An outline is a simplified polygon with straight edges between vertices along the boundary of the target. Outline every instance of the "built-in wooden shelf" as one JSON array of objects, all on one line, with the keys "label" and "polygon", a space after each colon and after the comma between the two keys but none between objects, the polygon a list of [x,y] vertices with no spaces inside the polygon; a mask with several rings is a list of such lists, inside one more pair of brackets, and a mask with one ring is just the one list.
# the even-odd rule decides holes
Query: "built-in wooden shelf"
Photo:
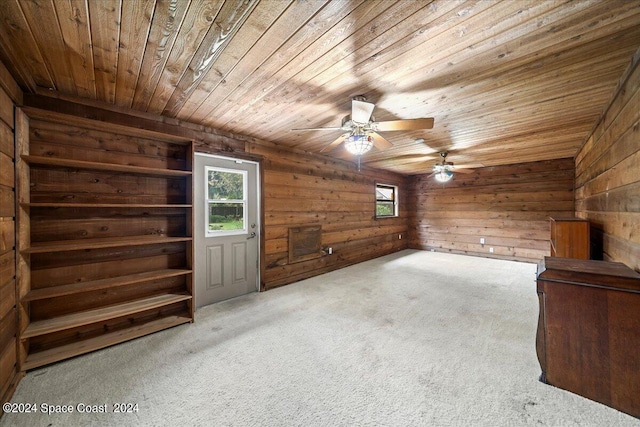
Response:
[{"label": "built-in wooden shelf", "polygon": [[42,351],[29,354],[23,366],[24,370],[28,370],[107,347],[146,335],[157,332],[175,326],[191,322],[191,316],[186,312],[182,315],[175,315],[167,316],[148,322],[137,325],[124,329],[104,334],[97,337],[84,340]]},{"label": "built-in wooden shelf", "polygon": [[45,253],[80,250],[106,248],[128,246],[137,246],[191,241],[193,237],[171,237],[152,235],[147,236],[136,236],[97,238],[73,240],[54,241],[48,242],[33,242],[30,247],[20,251],[25,254]]},{"label": "built-in wooden shelf", "polygon": [[151,209],[162,208],[192,208],[192,204],[155,204],[113,203],[59,203],[55,202],[49,203],[37,202],[35,203],[20,203],[21,207],[64,208],[138,208],[147,208]]},{"label": "built-in wooden shelf", "polygon": [[83,292],[87,292],[129,285],[133,284],[191,274],[193,270],[179,269],[164,269],[154,271],[138,273],[115,277],[74,283],[31,290],[23,299],[23,301],[33,301],[75,294]]},{"label": "built-in wooden shelf", "polygon": [[[23,274],[18,281],[23,316],[18,349],[20,370],[27,370],[106,347],[177,325],[193,321],[193,142],[154,132],[142,132],[128,126],[118,126],[90,119],[80,119],[51,112],[30,110],[39,118],[30,122],[29,132],[35,136],[43,126],[47,138],[23,141],[16,153],[16,168],[22,187],[15,193],[19,208],[18,232],[29,242],[18,253],[24,268],[37,271],[37,281],[32,282],[32,274]],[[99,138],[103,151],[92,149],[95,138]],[[127,142],[126,150],[122,143],[124,135]],[[46,123],[56,123],[53,130]],[[90,131],[99,131],[99,137]]]},{"label": "built-in wooden shelf", "polygon": [[171,176],[191,176],[193,171],[154,168],[126,165],[68,159],[28,155],[22,155],[21,158],[28,163],[34,165],[43,165],[94,170],[103,170],[111,172],[118,172],[148,175]]},{"label": "built-in wooden shelf", "polygon": [[31,322],[22,334],[21,338],[29,338],[56,332],[129,315],[153,309],[183,301],[189,300],[193,297],[185,292],[178,294],[166,294],[153,296],[151,297],[96,309],[83,311],[59,317]]}]

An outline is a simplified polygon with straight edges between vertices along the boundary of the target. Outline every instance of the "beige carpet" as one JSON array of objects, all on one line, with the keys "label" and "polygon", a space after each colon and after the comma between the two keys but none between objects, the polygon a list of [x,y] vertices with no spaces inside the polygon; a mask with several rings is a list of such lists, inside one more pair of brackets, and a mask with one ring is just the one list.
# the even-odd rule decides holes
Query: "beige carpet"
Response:
[{"label": "beige carpet", "polygon": [[[404,251],[274,290],[242,297],[198,310],[194,325],[186,325],[28,373],[20,385],[12,401],[74,406],[74,414],[6,414],[0,421],[1,426],[359,426],[640,426],[640,420],[573,394],[538,382],[539,370],[534,347],[538,307],[535,289],[535,265],[420,251]],[[77,404],[107,405],[108,414],[78,414]],[[112,403],[137,403],[138,412],[121,414],[112,413]]]}]

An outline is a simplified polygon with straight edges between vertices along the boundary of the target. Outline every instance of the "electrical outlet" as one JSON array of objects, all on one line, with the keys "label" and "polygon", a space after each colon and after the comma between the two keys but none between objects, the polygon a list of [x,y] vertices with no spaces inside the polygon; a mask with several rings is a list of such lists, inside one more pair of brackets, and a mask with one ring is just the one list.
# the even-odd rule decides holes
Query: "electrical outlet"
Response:
[{"label": "electrical outlet", "polygon": [[493,253],[494,252],[494,248],[492,247],[490,247],[489,250],[490,253]]},{"label": "electrical outlet", "polygon": [[480,238],[480,242],[483,246],[485,243],[485,238]]},{"label": "electrical outlet", "polygon": [[398,236],[399,240],[403,239],[402,238],[402,236],[400,233]]},{"label": "electrical outlet", "polygon": [[330,256],[333,252],[332,251],[332,247],[329,247],[328,249],[328,253]]}]

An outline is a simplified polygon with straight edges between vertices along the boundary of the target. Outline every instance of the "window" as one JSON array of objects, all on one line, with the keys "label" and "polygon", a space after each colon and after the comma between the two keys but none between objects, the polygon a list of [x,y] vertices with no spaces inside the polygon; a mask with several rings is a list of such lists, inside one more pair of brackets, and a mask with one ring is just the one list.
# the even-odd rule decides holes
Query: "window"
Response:
[{"label": "window", "polygon": [[382,184],[376,184],[376,217],[396,217],[398,214],[398,201],[397,196],[398,188],[397,186]]},{"label": "window", "polygon": [[207,202],[206,227],[207,235],[237,234],[246,232],[247,182],[247,172],[211,167],[206,167],[206,198]]}]

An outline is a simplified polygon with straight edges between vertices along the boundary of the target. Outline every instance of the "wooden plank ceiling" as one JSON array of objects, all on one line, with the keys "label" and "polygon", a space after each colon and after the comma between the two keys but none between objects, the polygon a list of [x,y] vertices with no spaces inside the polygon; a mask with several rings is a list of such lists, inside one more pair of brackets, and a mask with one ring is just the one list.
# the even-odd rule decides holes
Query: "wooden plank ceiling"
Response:
[{"label": "wooden plank ceiling", "polygon": [[[0,10],[0,57],[26,92],[52,91],[160,114],[317,153],[341,132],[290,132],[291,128],[339,126],[341,118],[350,112],[351,97],[361,94],[376,105],[376,121],[428,117],[436,118],[433,130],[383,134],[395,147],[382,152],[373,149],[362,161],[372,166],[408,174],[429,172],[439,151],[449,150],[452,162],[489,166],[574,156],[610,99],[619,79],[640,44],[640,0],[510,1],[465,0],[403,1],[382,0],[259,0],[3,0]],[[328,155],[350,158],[341,146]]]}]

